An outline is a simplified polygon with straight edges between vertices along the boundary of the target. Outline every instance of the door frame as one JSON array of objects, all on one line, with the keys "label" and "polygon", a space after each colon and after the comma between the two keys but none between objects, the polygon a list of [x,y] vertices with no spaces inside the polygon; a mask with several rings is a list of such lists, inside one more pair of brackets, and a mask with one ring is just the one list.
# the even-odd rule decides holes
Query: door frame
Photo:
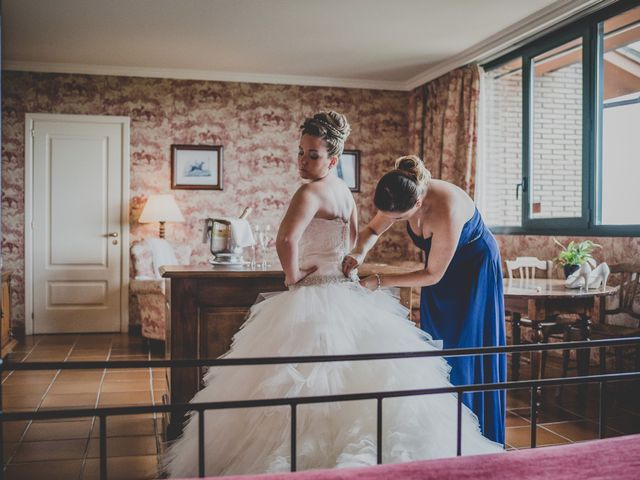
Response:
[{"label": "door frame", "polygon": [[61,121],[83,123],[92,123],[96,122],[117,124],[121,126],[122,141],[121,208],[121,253],[120,331],[124,334],[129,330],[129,243],[130,239],[129,224],[130,168],[130,118],[122,116],[61,114],[25,113],[25,216],[24,223],[25,257],[24,283],[25,295],[25,335],[32,335],[34,330],[33,305],[33,201],[33,176],[34,172],[33,157],[33,137],[31,133],[36,121]]}]

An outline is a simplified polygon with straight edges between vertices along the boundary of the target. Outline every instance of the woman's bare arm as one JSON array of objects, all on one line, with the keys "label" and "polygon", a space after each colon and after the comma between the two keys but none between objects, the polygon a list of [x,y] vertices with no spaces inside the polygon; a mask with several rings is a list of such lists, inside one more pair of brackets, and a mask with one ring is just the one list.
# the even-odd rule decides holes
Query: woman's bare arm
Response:
[{"label": "woman's bare arm", "polygon": [[[422,287],[436,284],[442,279],[456,251],[464,222],[457,221],[451,216],[440,219],[437,225],[433,225],[433,233],[427,266],[423,269],[403,274],[386,274],[380,275],[380,287]],[[368,288],[373,289],[377,288],[377,277],[368,277],[361,282]]]},{"label": "woman's bare arm", "polygon": [[303,271],[299,269],[298,254],[298,243],[304,231],[317,212],[320,206],[320,200],[316,194],[306,185],[299,189],[293,197],[283,220],[280,225],[276,239],[276,249],[285,274],[285,284],[290,285],[296,283],[309,274],[313,272],[315,268]]},{"label": "woman's bare arm", "polygon": [[349,276],[352,270],[362,263],[367,254],[377,241],[381,234],[390,228],[394,221],[389,220],[378,213],[377,213],[371,221],[365,227],[358,236],[356,244],[350,253],[343,261],[342,269],[345,276]]}]

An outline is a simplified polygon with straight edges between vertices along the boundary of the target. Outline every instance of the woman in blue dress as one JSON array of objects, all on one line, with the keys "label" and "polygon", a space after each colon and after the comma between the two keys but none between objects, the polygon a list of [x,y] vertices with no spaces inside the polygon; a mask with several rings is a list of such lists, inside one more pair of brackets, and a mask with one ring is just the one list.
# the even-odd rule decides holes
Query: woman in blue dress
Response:
[{"label": "woman in blue dress", "polygon": [[[500,253],[495,239],[484,223],[472,200],[463,190],[448,182],[433,179],[421,160],[415,156],[406,156],[396,160],[396,168],[383,176],[377,185],[374,202],[378,212],[360,234],[355,249],[343,260],[343,272],[347,275],[362,262],[379,237],[396,221],[406,221],[408,233],[414,243],[426,253],[425,269],[403,274],[375,274],[362,280],[360,284],[372,290],[384,287],[421,287],[421,328],[437,340],[442,340],[445,349],[505,345],[502,275]],[[506,360],[504,354],[456,357],[447,358],[451,366],[450,381],[455,385],[501,382],[506,381]],[[477,416],[484,435],[495,442],[504,443],[506,398],[504,391],[465,393],[464,402]]]}]

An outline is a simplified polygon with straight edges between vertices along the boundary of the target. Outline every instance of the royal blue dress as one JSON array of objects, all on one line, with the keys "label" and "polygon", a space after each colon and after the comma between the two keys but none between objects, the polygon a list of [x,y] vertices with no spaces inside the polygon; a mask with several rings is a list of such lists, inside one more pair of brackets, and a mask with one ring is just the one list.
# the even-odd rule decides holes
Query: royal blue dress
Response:
[{"label": "royal blue dress", "polygon": [[[473,216],[463,227],[456,251],[442,279],[435,285],[423,287],[421,291],[421,328],[437,340],[442,340],[444,348],[464,348],[505,345],[505,325],[502,274],[500,252],[496,241],[476,209]],[[446,358],[452,366],[450,381],[455,385],[506,382],[506,359],[504,354],[477,356],[453,357]],[[484,435],[495,442],[504,443],[506,400],[504,391],[466,393],[462,401],[477,415]],[[415,245],[425,251],[427,265],[431,246],[431,238],[425,239],[415,234],[407,222],[407,230]]]}]

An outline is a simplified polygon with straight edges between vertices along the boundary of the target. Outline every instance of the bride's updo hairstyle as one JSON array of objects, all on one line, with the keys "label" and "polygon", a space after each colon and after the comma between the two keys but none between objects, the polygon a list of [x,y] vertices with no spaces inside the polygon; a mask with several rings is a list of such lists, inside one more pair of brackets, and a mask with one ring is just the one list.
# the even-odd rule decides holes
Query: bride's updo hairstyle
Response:
[{"label": "bride's updo hairstyle", "polygon": [[418,200],[426,191],[431,175],[420,158],[414,155],[399,157],[395,163],[395,169],[385,174],[379,181],[376,188],[374,199],[374,203],[377,209],[386,212],[405,212],[413,208]]},{"label": "bride's updo hairstyle", "polygon": [[343,151],[345,142],[351,131],[351,127],[347,121],[345,116],[334,111],[318,112],[311,118],[306,119],[301,127],[302,135],[309,135],[321,138],[325,140],[329,157],[341,155]]}]

